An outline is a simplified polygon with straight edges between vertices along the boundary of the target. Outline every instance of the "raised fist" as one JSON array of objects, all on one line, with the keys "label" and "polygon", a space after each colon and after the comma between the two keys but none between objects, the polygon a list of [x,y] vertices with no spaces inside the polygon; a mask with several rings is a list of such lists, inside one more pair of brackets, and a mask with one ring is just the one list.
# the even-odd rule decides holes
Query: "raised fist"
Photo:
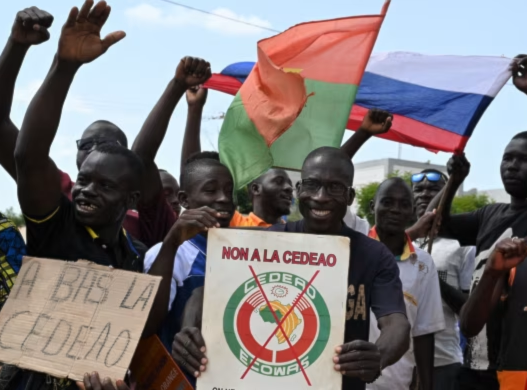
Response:
[{"label": "raised fist", "polygon": [[200,58],[188,57],[184,57],[180,62],[176,70],[175,80],[187,89],[204,83],[211,77],[211,70],[210,63]]},{"label": "raised fist", "polygon": [[23,45],[37,45],[48,40],[50,36],[48,29],[53,24],[53,16],[47,12],[35,7],[30,7],[18,12],[11,32],[11,38],[13,42]]}]

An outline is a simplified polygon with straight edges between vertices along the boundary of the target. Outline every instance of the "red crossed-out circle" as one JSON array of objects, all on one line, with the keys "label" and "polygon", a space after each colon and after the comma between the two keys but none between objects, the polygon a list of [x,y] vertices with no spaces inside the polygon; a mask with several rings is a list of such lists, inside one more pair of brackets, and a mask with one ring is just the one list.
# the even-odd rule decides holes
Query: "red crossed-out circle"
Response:
[{"label": "red crossed-out circle", "polygon": [[[236,322],[239,336],[243,344],[250,354],[257,356],[262,360],[272,363],[285,363],[296,359],[292,349],[290,348],[276,352],[276,362],[272,361],[273,351],[267,348],[262,349],[262,345],[255,340],[250,327],[250,318],[257,306],[258,308],[260,300],[255,300],[251,297],[242,304],[239,311]],[[302,356],[312,344],[316,336],[318,327],[316,314],[312,307],[306,300],[302,298],[297,307],[302,315],[304,322],[304,326],[302,334],[299,339],[294,345],[297,356]]]}]

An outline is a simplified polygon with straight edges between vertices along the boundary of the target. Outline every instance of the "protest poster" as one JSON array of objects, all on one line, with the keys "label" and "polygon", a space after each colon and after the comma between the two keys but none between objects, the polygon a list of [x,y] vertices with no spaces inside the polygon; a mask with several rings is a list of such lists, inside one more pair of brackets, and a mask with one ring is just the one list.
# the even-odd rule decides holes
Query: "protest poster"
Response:
[{"label": "protest poster", "polygon": [[112,268],[85,261],[72,262],[26,257],[14,286],[0,314],[0,361],[23,368],[49,374],[56,377],[81,380],[86,372],[98,371],[100,376],[115,379],[124,379],[142,333],[160,282],[161,278]]},{"label": "protest poster", "polygon": [[146,339],[140,341],[133,359],[130,368],[135,384],[135,390],[193,390],[193,388],[187,380],[184,374],[166,349],[156,334]]},{"label": "protest poster", "polygon": [[208,362],[207,369],[198,379],[197,386],[199,390],[229,389],[244,390],[266,390],[341,389],[342,376],[334,370],[335,347],[343,343],[350,247],[350,240],[345,237],[228,229],[211,229],[208,234],[207,257],[202,332],[206,345]]}]

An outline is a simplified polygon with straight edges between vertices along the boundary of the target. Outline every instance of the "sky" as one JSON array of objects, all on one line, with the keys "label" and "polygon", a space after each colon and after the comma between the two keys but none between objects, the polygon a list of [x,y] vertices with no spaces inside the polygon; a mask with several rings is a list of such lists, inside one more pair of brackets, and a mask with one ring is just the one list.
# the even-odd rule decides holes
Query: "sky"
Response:
[{"label": "sky", "polygon": [[[180,59],[187,55],[205,58],[211,63],[213,73],[234,62],[256,60],[256,41],[275,34],[268,31],[198,13],[157,0],[108,0],[113,11],[101,35],[116,30],[124,30],[128,36],[97,60],[81,68],[70,90],[51,154],[58,167],[76,179],[75,142],[90,123],[100,119],[112,121],[124,130],[131,145],[148,114],[172,77]],[[505,0],[501,2],[474,0],[445,0],[438,2],[415,0],[393,0],[373,52],[407,51],[429,54],[505,56],[511,58],[518,54],[527,52],[527,44],[519,33],[527,11],[527,2],[523,0]],[[504,147],[515,133],[527,129],[527,97],[518,92],[509,81],[482,118],[465,151],[473,167],[464,188],[492,189],[502,187],[499,172],[499,166]],[[290,0],[242,1],[228,0],[194,0],[184,4],[280,31],[302,22],[365,14],[378,14],[384,0],[343,1],[339,0],[310,1]],[[56,50],[60,29],[71,7],[83,3],[73,0],[44,0],[34,3],[27,0],[2,3],[0,16],[0,43],[7,41],[16,12],[26,7],[35,5],[53,14],[55,18],[49,42],[30,49],[18,78],[11,116],[17,126],[21,125],[28,103],[46,75]],[[181,145],[186,118],[187,105],[184,97],[173,115],[167,135],[156,159],[157,165],[178,177]],[[209,119],[227,110],[232,97],[211,90],[204,111],[205,120],[202,124],[202,150],[216,149],[221,120]],[[398,158],[398,144],[373,138],[359,151],[354,161],[359,162],[382,158]],[[0,211],[12,207],[19,211],[15,182],[0,168]],[[444,165],[450,156],[444,153],[434,154],[425,150],[403,145],[401,158]],[[345,140],[352,134],[347,130]]]}]

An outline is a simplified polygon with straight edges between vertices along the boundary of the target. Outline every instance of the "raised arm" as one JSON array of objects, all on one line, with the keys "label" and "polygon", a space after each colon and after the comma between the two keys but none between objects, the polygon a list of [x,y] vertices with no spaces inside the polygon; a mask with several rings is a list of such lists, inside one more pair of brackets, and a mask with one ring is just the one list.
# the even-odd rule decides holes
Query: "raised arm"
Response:
[{"label": "raised arm", "polygon": [[182,149],[180,170],[182,171],[188,158],[194,154],[201,152],[200,134],[201,128],[201,123],[203,108],[206,102],[208,91],[207,89],[200,86],[196,86],[187,90],[187,94],[188,111],[184,139]]},{"label": "raised arm", "polygon": [[16,80],[26,54],[31,45],[37,45],[48,40],[50,36],[48,30],[53,21],[53,16],[46,12],[41,10],[36,7],[31,7],[18,12],[6,45],[0,57],[0,164],[16,182],[16,167],[14,157],[14,153],[19,130],[11,120],[10,116]]},{"label": "raised arm", "polygon": [[364,118],[360,127],[346,142],[345,144],[341,146],[341,150],[345,152],[351,160],[353,158],[362,145],[373,136],[383,134],[389,131],[392,124],[393,117],[389,112],[374,108],[369,110]]},{"label": "raised arm", "polygon": [[513,62],[511,67],[513,80],[513,83],[517,89],[527,95],[527,55],[521,54],[516,56]]},{"label": "raised arm", "polygon": [[142,187],[141,198],[142,203],[150,204],[152,201],[156,201],[162,191],[162,186],[157,167],[155,163],[155,157],[164,138],[173,112],[177,104],[187,89],[204,82],[210,78],[211,74],[210,64],[202,59],[189,57],[185,57],[180,62],[177,68],[175,76],[169,83],[164,92],[149,115],[134,142],[132,150],[141,157],[146,168],[145,182]]},{"label": "raised arm", "polygon": [[92,61],[99,57],[112,45],[124,38],[125,34],[121,31],[112,33],[101,39],[100,32],[110,13],[110,7],[102,0],[92,9],[93,0],[86,0],[80,11],[76,6],[71,10],[61,33],[58,50],[48,75],[28,107],[15,148],[15,158],[18,177],[18,196],[22,210],[26,215],[37,216],[46,216],[53,212],[59,205],[61,194],[59,171],[49,156],[50,148],[58,128],[64,103],[70,86],[77,71],[81,65]]},{"label": "raised arm", "polygon": [[157,332],[162,322],[168,313],[171,286],[175,257],[178,249],[181,244],[198,234],[203,233],[212,228],[220,227],[217,221],[219,214],[214,210],[208,207],[204,207],[197,209],[190,209],[181,214],[177,221],[167,235],[156,258],[148,271],[148,274],[163,277],[144,330],[143,337],[147,337]]},{"label": "raised arm", "polygon": [[463,334],[467,337],[472,337],[478,334],[487,322],[491,314],[499,300],[504,289],[505,278],[509,272],[522,263],[527,255],[527,245],[524,239],[514,238],[512,239],[506,239],[499,242],[487,260],[483,274],[476,286],[474,290],[469,297],[461,312],[460,319],[460,328]]}]

